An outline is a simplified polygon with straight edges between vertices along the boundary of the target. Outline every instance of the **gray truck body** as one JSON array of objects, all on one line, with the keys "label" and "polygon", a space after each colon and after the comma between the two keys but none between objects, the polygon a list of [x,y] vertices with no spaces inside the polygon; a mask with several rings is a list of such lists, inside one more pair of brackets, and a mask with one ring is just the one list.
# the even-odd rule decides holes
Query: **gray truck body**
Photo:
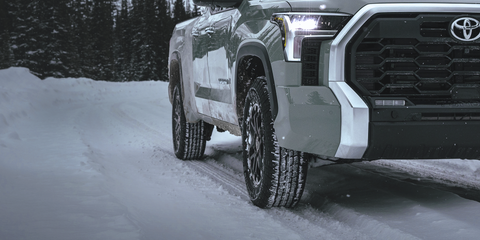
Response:
[{"label": "gray truck body", "polygon": [[[245,91],[249,86],[249,77],[262,75],[266,77],[274,120],[274,127],[279,146],[329,159],[373,159],[480,158],[480,39],[480,5],[475,1],[464,1],[453,3],[449,1],[359,1],[355,0],[307,1],[267,1],[245,0],[238,5],[222,10],[209,8],[199,17],[176,25],[170,44],[169,61],[170,75],[170,97],[175,85],[180,85],[187,122],[203,121],[240,136]],[[293,22],[286,22],[286,15],[289,19],[310,14],[347,18],[341,29],[327,29],[309,33],[292,31]],[[299,35],[304,40],[294,43]],[[255,67],[249,67],[252,62],[256,63]],[[284,29],[277,21],[282,21]]]}]

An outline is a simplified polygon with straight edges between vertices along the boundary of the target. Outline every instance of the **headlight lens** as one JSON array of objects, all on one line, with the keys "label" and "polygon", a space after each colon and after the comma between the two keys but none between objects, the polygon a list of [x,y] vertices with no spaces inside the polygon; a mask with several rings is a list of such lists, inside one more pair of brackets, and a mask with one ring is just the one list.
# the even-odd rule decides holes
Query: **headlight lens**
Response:
[{"label": "headlight lens", "polygon": [[272,15],[271,21],[278,25],[282,34],[282,41],[287,62],[288,61],[301,61],[301,51],[303,38],[312,37],[331,39],[336,35],[336,33],[342,29],[351,17],[349,14],[335,13],[277,13]]}]

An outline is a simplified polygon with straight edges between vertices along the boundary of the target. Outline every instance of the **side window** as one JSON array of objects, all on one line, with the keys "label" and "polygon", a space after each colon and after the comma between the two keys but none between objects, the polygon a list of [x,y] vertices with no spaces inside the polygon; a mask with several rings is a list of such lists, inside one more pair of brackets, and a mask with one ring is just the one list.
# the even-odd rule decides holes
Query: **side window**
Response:
[{"label": "side window", "polygon": [[199,11],[202,16],[208,14],[209,10],[209,9],[208,7],[200,6],[199,9]]},{"label": "side window", "polygon": [[211,13],[214,14],[226,11],[233,9],[235,8],[231,7],[220,7],[216,6],[218,7],[212,7],[211,9]]}]

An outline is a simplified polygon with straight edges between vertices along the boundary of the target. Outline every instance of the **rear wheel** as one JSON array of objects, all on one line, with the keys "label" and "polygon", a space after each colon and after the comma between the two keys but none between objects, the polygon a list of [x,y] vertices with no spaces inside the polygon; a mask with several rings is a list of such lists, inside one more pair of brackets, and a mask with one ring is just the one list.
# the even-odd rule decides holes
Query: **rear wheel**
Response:
[{"label": "rear wheel", "polygon": [[207,124],[202,121],[195,123],[191,123],[187,122],[184,112],[182,99],[179,87],[175,86],[173,94],[172,119],[172,135],[175,155],[180,159],[186,160],[193,159],[198,159],[202,157],[205,151],[208,128]]},{"label": "rear wheel", "polygon": [[308,166],[309,155],[301,152],[286,149],[278,146],[278,142],[274,131],[268,89],[264,78],[258,78],[253,84],[248,93],[245,102],[243,119],[242,134],[243,160],[245,181],[250,198],[254,205],[262,208],[279,207],[293,207],[299,202],[304,190]]}]

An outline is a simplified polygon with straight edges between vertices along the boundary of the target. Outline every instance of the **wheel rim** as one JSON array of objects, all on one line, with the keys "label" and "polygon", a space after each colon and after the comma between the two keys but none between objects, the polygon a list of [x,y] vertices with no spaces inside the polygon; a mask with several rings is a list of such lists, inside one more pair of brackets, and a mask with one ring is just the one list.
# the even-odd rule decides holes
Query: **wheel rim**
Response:
[{"label": "wheel rim", "polygon": [[246,137],[247,165],[248,169],[247,169],[249,178],[254,188],[258,188],[261,182],[263,175],[264,144],[262,131],[263,131],[262,117],[260,107],[258,104],[259,103],[250,105],[248,118],[246,121]]},{"label": "wheel rim", "polygon": [[173,127],[175,132],[174,137],[175,150],[177,150],[179,145],[180,145],[180,141],[181,121],[181,103],[179,95],[177,91],[175,97],[174,102],[174,110],[172,118],[173,120]]}]

